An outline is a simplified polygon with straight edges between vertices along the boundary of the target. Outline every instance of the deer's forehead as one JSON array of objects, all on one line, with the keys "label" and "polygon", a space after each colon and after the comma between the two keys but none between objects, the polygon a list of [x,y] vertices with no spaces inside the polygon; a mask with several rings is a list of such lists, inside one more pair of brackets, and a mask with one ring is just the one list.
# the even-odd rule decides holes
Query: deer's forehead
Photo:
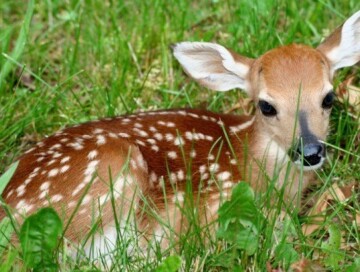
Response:
[{"label": "deer's forehead", "polygon": [[297,93],[300,87],[303,92],[312,91],[320,91],[323,87],[329,83],[329,71],[328,64],[322,54],[316,50],[303,45],[290,45],[277,48],[268,52],[259,59],[259,75],[263,83],[263,85],[268,91],[275,92],[289,92],[294,91]]}]

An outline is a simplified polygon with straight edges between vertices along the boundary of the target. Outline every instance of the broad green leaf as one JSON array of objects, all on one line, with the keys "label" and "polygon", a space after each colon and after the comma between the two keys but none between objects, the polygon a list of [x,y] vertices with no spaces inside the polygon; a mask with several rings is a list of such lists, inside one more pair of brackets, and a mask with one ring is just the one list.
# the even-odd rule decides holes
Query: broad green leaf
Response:
[{"label": "broad green leaf", "polygon": [[181,266],[181,260],[179,256],[175,255],[176,256],[170,256],[165,259],[155,270],[157,272],[174,272],[179,270]]},{"label": "broad green leaf", "polygon": [[10,180],[15,172],[16,169],[18,165],[19,161],[14,162],[9,168],[0,178],[0,195],[1,195]]},{"label": "broad green leaf", "polygon": [[242,182],[235,186],[232,192],[231,200],[224,203],[220,208],[218,212],[219,216],[219,220],[220,224],[223,224],[226,228],[229,223],[235,219],[240,221],[242,224],[250,226],[258,223],[261,215],[257,208],[255,204],[254,198],[254,194],[248,183]]},{"label": "broad green leaf", "polygon": [[276,264],[282,264],[287,268],[289,268],[290,265],[298,260],[299,260],[299,255],[293,247],[293,245],[284,241],[285,242],[280,243],[275,249],[275,260]]},{"label": "broad green leaf", "polygon": [[344,256],[340,253],[341,239],[341,232],[338,227],[334,225],[330,225],[329,230],[329,237],[328,241],[324,242],[323,242],[321,247],[323,248],[326,255],[325,259],[324,260],[325,265],[326,265],[333,268],[333,269],[337,269],[339,266],[339,262],[343,260]]},{"label": "broad green leaf", "polygon": [[217,237],[223,239],[237,248],[245,251],[249,255],[253,255],[256,251],[259,241],[259,231],[262,224],[263,216],[257,208],[255,204],[255,199],[253,191],[247,183],[241,182],[233,189],[231,199],[223,204],[218,211],[219,217],[219,228],[217,232]]},{"label": "broad green leaf", "polygon": [[56,270],[56,263],[54,260],[54,252],[57,247],[62,230],[62,222],[56,212],[51,208],[44,208],[27,218],[22,225],[20,232],[20,239],[24,260],[26,264],[29,268],[34,268],[34,271],[52,271]]},{"label": "broad green leaf", "polygon": [[245,227],[239,223],[231,223],[226,230],[223,228],[219,228],[217,235],[218,238],[223,239],[237,248],[245,251],[247,255],[253,255],[258,247],[259,238],[257,230],[253,227]]}]

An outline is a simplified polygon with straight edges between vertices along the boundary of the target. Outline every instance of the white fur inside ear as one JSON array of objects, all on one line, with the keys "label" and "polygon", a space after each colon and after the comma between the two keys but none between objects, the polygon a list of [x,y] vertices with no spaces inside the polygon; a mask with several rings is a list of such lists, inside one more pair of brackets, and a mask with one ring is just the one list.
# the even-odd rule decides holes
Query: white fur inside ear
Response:
[{"label": "white fur inside ear", "polygon": [[360,11],[358,11],[347,20],[344,24],[341,31],[341,37],[340,44],[334,48],[326,54],[328,58],[332,64],[332,70],[334,71],[340,68],[345,67],[351,66],[357,63],[360,59]]},{"label": "white fur inside ear", "polygon": [[198,42],[183,42],[178,44],[174,48],[174,55],[189,75],[203,85],[214,90],[225,91],[236,88],[247,89],[247,84],[246,80],[249,70],[249,66],[240,62],[236,62],[231,53],[224,47],[214,43]]}]

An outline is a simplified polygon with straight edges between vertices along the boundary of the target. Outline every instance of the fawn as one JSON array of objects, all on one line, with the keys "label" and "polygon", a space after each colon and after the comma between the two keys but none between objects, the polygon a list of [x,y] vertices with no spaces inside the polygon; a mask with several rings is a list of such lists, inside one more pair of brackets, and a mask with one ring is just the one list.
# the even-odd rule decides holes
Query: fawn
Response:
[{"label": "fawn", "polygon": [[[40,142],[20,157],[18,168],[3,193],[3,200],[18,220],[44,206],[53,206],[66,221],[79,204],[79,208],[65,235],[71,240],[80,241],[89,229],[94,216],[105,232],[97,236],[95,243],[95,255],[107,251],[106,240],[114,244],[117,236],[114,221],[114,211],[121,220],[133,212],[137,228],[146,242],[166,235],[158,219],[166,220],[177,235],[187,223],[179,211],[187,197],[187,184],[191,183],[193,196],[199,196],[197,204],[201,222],[215,221],[222,197],[226,197],[237,182],[246,181],[257,191],[262,192],[268,188],[268,177],[277,177],[276,189],[284,190],[285,202],[297,206],[302,191],[313,179],[314,171],[323,165],[326,156],[324,142],[328,133],[330,112],[335,98],[331,81],[335,70],[356,64],[360,59],[360,11],[358,11],[315,49],[302,45],[292,44],[273,49],[256,59],[241,56],[217,44],[204,42],[184,42],[174,45],[173,53],[188,75],[201,84],[213,90],[222,91],[238,88],[245,90],[257,106],[255,116],[242,116],[215,113],[204,110],[188,109],[155,111],[98,120],[64,129]],[[158,217],[153,217],[144,211],[145,202],[156,212]],[[5,216],[5,210],[1,209],[0,218]],[[111,205],[115,202],[115,211]]]}]

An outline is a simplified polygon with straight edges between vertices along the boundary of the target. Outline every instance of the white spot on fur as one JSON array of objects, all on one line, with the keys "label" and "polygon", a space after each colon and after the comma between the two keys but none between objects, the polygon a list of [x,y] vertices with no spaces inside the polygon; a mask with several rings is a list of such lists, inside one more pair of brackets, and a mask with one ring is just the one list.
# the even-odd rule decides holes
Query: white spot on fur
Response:
[{"label": "white spot on fur", "polygon": [[60,168],[60,173],[64,173],[69,170],[70,166],[71,165],[65,165]]},{"label": "white spot on fur", "polygon": [[183,170],[179,170],[177,173],[177,179],[180,181],[184,180],[185,177],[184,172]]},{"label": "white spot on fur", "polygon": [[223,171],[225,172],[222,172],[218,174],[217,175],[217,179],[221,181],[224,181],[230,178],[231,174],[231,173],[227,171]]},{"label": "white spot on fur", "polygon": [[51,202],[55,203],[61,201],[63,198],[63,196],[59,194],[55,194],[57,195],[53,195],[50,200],[51,200]]},{"label": "white spot on fur", "polygon": [[85,169],[84,173],[86,176],[90,176],[93,175],[93,174],[96,170],[96,166],[99,164],[99,160],[95,160],[90,162],[89,162],[86,169]]},{"label": "white spot on fur", "polygon": [[97,128],[93,130],[93,133],[96,134],[101,134],[105,131],[103,129]]},{"label": "white spot on fur", "polygon": [[138,131],[138,132],[141,137],[148,137],[149,136],[147,132],[142,130]]},{"label": "white spot on fur", "polygon": [[175,123],[171,122],[167,122],[166,125],[168,127],[175,127]]},{"label": "white spot on fur", "polygon": [[160,133],[155,133],[154,136],[154,138],[160,141],[163,140],[163,135]]},{"label": "white spot on fur", "polygon": [[174,142],[174,143],[176,146],[180,145],[184,145],[185,141],[184,140],[181,136],[177,136]]},{"label": "white spot on fur", "polygon": [[222,188],[225,189],[232,188],[234,185],[234,183],[230,181],[226,181],[228,182],[224,182],[222,185]]},{"label": "white spot on fur", "polygon": [[138,155],[137,158],[137,163],[142,169],[146,169],[147,165],[146,167],[146,163],[142,155]]},{"label": "white spot on fur", "polygon": [[88,157],[89,160],[92,160],[96,158],[98,154],[98,151],[97,150],[93,150],[89,152],[87,157]]},{"label": "white spot on fur", "polygon": [[90,139],[93,137],[90,135],[85,134],[85,135],[80,136],[84,139]]},{"label": "white spot on fur", "polygon": [[209,121],[209,117],[205,115],[202,115],[201,118],[206,121]]},{"label": "white spot on fur", "polygon": [[170,182],[172,183],[176,183],[177,181],[177,177],[176,173],[172,172],[171,171],[169,178],[170,178]]},{"label": "white spot on fur", "polygon": [[184,202],[184,197],[185,193],[181,191],[177,191],[177,193],[176,191],[172,199],[173,204],[174,203],[180,202],[180,203]]},{"label": "white spot on fur", "polygon": [[209,135],[205,135],[205,139],[209,141],[213,141],[215,139],[213,137]]},{"label": "white spot on fur", "polygon": [[157,176],[155,172],[153,170],[150,174],[150,181],[151,187],[154,187],[154,184],[157,180]]},{"label": "white spot on fur", "polygon": [[124,118],[120,121],[125,124],[130,122],[132,120],[128,118]]},{"label": "white spot on fur", "polygon": [[20,200],[16,206],[16,209],[20,211],[21,212],[27,213],[28,212],[34,207],[34,205],[30,205],[23,199],[21,200]]},{"label": "white spot on fur", "polygon": [[48,173],[48,177],[53,177],[57,175],[58,175],[59,171],[59,169],[55,168],[53,169],[51,169]]},{"label": "white spot on fur", "polygon": [[54,153],[52,157],[54,158],[58,158],[62,156],[62,153],[57,152],[55,153]]},{"label": "white spot on fur", "polygon": [[73,142],[75,143],[70,143],[66,145],[73,148],[76,150],[82,150],[84,147],[81,143],[77,142]]},{"label": "white spot on fur", "polygon": [[87,205],[90,201],[92,199],[90,195],[86,195],[83,199],[81,205]]},{"label": "white spot on fur", "polygon": [[148,142],[153,145],[157,144],[156,143],[156,140],[154,139],[148,138],[150,139],[145,140]]},{"label": "white spot on fur", "polygon": [[60,163],[63,164],[69,161],[70,160],[70,156],[66,156],[68,157],[63,157],[65,158],[61,159]]},{"label": "white spot on fur", "polygon": [[204,180],[208,179],[209,177],[209,173],[204,173],[202,174],[201,175],[201,179]]},{"label": "white spot on fur", "polygon": [[45,158],[44,157],[40,157],[35,161],[39,162],[43,161]]},{"label": "white spot on fur", "polygon": [[137,165],[135,160],[133,159],[131,159],[130,162],[130,164],[134,171],[135,170],[136,170],[138,166]]},{"label": "white spot on fur", "polygon": [[14,192],[14,190],[10,190],[6,196],[6,198],[9,198]]},{"label": "white spot on fur", "polygon": [[201,165],[199,168],[199,172],[201,173],[205,173],[207,168],[207,166],[205,165]]},{"label": "white spot on fur", "polygon": [[102,145],[106,143],[106,140],[104,136],[102,135],[97,135],[96,139],[97,138],[96,144],[98,145]]},{"label": "white spot on fur", "polygon": [[249,120],[241,124],[236,126],[232,126],[231,125],[230,130],[232,133],[236,133],[241,131],[244,130],[249,127],[253,124],[255,120],[255,116],[253,117]]},{"label": "white spot on fur", "polygon": [[48,190],[50,186],[50,182],[48,181],[44,182],[43,182],[40,187],[40,190],[43,191]]},{"label": "white spot on fur", "polygon": [[171,151],[167,153],[168,157],[172,159],[176,159],[177,157],[177,153],[175,151]]},{"label": "white spot on fur", "polygon": [[16,190],[18,198],[19,197],[24,195],[26,191],[26,186],[27,185],[24,184],[20,185]]},{"label": "white spot on fur", "polygon": [[35,148],[33,147],[31,148],[24,153],[26,154],[30,153],[35,150]]},{"label": "white spot on fur", "polygon": [[83,182],[81,183],[76,187],[72,193],[72,197],[73,196],[77,195],[85,186],[87,184]]},{"label": "white spot on fur", "polygon": [[61,148],[61,144],[55,144],[49,148],[51,149],[49,150],[57,149]]},{"label": "white spot on fur", "polygon": [[134,126],[136,128],[142,128],[143,126],[143,125],[139,123],[135,123]]},{"label": "white spot on fur", "polygon": [[174,140],[174,136],[170,133],[166,133],[165,136],[165,137],[167,141],[171,141]]},{"label": "white spot on fur", "polygon": [[152,145],[151,148],[153,151],[158,152],[159,151],[159,147],[156,145]]},{"label": "white spot on fur", "polygon": [[50,161],[47,163],[47,166],[54,164],[56,161],[56,159],[54,159]]},{"label": "white spot on fur", "polygon": [[24,182],[25,185],[28,185],[32,180],[32,178],[28,177],[30,178],[27,178]]},{"label": "white spot on fur", "polygon": [[146,144],[142,141],[137,139],[135,142],[139,145],[144,146],[146,146]]},{"label": "white spot on fur", "polygon": [[200,118],[199,115],[192,113],[188,113],[188,115],[194,118],[198,118],[196,119]]},{"label": "white spot on fur", "polygon": [[114,132],[110,132],[109,134],[108,132],[109,137],[116,139],[118,138],[117,134],[113,133]]},{"label": "white spot on fur", "polygon": [[150,126],[149,129],[151,132],[157,132],[158,131],[154,126]]},{"label": "white spot on fur", "polygon": [[214,163],[210,165],[209,168],[210,172],[217,172],[219,170],[220,166],[218,163]]},{"label": "white spot on fur", "polygon": [[129,134],[125,133],[118,133],[119,136],[123,138],[128,138],[131,136]]}]

